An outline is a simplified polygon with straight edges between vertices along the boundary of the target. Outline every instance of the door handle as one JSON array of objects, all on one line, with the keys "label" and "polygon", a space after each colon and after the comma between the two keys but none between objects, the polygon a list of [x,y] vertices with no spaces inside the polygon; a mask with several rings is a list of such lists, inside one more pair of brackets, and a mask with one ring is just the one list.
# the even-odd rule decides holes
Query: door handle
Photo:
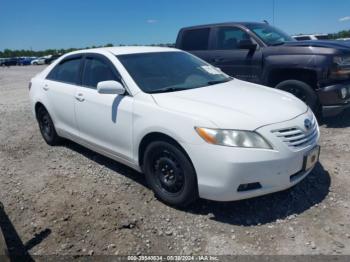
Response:
[{"label": "door handle", "polygon": [[75,97],[77,101],[78,100],[79,102],[83,102],[85,99],[82,93],[78,93]]},{"label": "door handle", "polygon": [[43,90],[48,91],[49,89],[49,87],[46,83],[43,87]]}]

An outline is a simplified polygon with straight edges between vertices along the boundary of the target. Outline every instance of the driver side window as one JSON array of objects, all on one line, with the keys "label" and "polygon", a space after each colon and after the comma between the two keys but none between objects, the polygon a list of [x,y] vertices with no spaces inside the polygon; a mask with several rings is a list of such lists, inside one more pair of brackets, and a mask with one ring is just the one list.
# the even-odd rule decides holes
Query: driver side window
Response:
[{"label": "driver side window", "polygon": [[119,81],[119,79],[115,73],[112,69],[110,65],[103,60],[96,57],[86,57],[85,62],[82,84],[83,86],[91,88],[96,89],[99,82],[111,80]]},{"label": "driver side window", "polygon": [[234,27],[219,27],[217,31],[217,42],[216,49],[219,50],[229,50],[240,49],[240,42],[243,40],[249,40],[251,39],[249,35],[244,31],[238,28]]}]

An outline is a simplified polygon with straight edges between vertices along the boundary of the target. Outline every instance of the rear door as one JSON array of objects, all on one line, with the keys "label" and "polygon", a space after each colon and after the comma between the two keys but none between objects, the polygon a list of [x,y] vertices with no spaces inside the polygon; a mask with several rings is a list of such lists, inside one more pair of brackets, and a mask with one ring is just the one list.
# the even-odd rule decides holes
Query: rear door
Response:
[{"label": "rear door", "polygon": [[[258,83],[260,82],[262,70],[262,52],[257,42],[250,36],[248,32],[241,28],[233,26],[221,26],[213,28],[214,41],[209,62],[215,66],[218,67],[227,74],[242,80]],[[255,50],[244,49],[240,48],[240,41],[250,40],[258,46]]]},{"label": "rear door", "polygon": [[77,88],[77,84],[79,84],[80,75],[82,59],[82,55],[73,55],[64,59],[51,70],[44,82],[43,88],[48,100],[49,112],[53,117],[54,122],[56,128],[70,136],[77,137],[79,132],[76,123],[74,109],[75,100],[74,98]]},{"label": "rear door", "polygon": [[108,58],[100,54],[86,54],[84,61],[84,66],[81,86],[76,90],[75,99],[75,109],[77,122],[80,133],[80,137],[82,141],[107,153],[120,158],[124,159],[128,161],[132,161],[132,127],[133,97],[127,94],[122,95],[110,94],[99,94],[97,91],[97,84],[102,81],[112,80],[121,82],[120,76],[115,67]]}]

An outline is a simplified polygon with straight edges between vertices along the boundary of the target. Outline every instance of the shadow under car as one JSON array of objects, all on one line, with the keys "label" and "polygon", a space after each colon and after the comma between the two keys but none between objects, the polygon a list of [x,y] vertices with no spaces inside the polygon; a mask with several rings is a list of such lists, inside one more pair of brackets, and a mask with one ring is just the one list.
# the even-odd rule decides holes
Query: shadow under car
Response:
[{"label": "shadow under car", "polygon": [[[293,187],[284,191],[271,194],[250,199],[230,202],[218,202],[201,199],[182,210],[189,213],[205,215],[212,214],[211,219],[215,220],[219,222],[237,225],[247,226],[270,223],[279,219],[283,219],[293,214],[299,214],[307,210],[313,206],[321,202],[325,199],[329,192],[331,181],[330,175],[323,167],[321,163],[318,163],[310,174],[304,179]],[[83,147],[73,142],[67,141],[65,146],[106,167],[136,182],[145,187],[148,187],[146,181],[145,177],[141,174],[126,166],[108,158]]]}]

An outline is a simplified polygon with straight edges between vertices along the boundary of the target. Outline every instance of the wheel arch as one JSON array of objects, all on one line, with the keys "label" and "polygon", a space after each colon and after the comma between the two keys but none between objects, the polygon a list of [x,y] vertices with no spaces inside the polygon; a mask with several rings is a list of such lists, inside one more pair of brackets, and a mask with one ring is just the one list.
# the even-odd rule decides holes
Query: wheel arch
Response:
[{"label": "wheel arch", "polygon": [[37,114],[40,107],[41,109],[41,107],[48,111],[44,104],[42,102],[38,101],[35,103],[34,109],[35,113],[35,117],[37,118]]},{"label": "wheel arch", "polygon": [[155,141],[163,141],[167,142],[176,146],[183,152],[190,162],[195,171],[195,169],[191,159],[186,151],[180,143],[175,139],[169,135],[162,132],[151,132],[145,135],[144,135],[140,142],[138,146],[138,163],[141,169],[142,169],[143,163],[144,154],[146,149],[149,144]]},{"label": "wheel arch", "polygon": [[318,85],[317,76],[317,72],[311,69],[307,69],[303,68],[299,69],[287,68],[278,68],[271,70],[268,75],[267,84],[267,85],[271,87],[275,87],[280,83],[287,80],[298,80],[306,83],[311,86],[314,90],[317,89]]}]

